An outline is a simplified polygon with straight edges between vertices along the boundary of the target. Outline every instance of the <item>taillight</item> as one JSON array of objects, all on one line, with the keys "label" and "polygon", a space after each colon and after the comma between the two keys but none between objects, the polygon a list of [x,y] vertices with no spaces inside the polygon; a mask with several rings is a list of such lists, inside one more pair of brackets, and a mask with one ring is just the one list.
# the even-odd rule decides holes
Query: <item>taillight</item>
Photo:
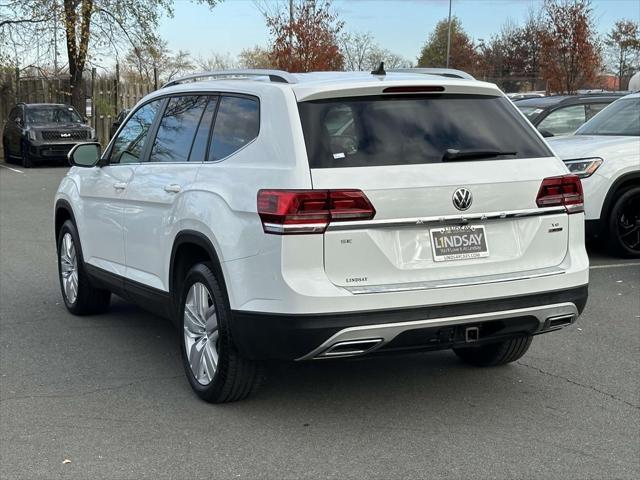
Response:
[{"label": "taillight", "polygon": [[542,182],[536,200],[538,207],[564,206],[568,213],[576,213],[584,211],[584,203],[583,192],[580,178],[576,175],[566,175],[562,176],[545,178]]},{"label": "taillight", "polygon": [[257,208],[265,233],[282,234],[323,233],[331,222],[362,220],[372,219],[375,214],[375,210],[370,202],[363,192],[359,190],[259,190],[257,198]]}]

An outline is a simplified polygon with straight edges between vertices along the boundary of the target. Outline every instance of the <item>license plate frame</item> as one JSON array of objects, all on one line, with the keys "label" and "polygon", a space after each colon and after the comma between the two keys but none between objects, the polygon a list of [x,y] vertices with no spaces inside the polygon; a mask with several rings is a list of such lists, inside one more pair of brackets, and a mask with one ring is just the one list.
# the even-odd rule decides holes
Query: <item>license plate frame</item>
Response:
[{"label": "license plate frame", "polygon": [[489,248],[485,225],[463,225],[461,226],[446,226],[435,228],[430,230],[431,247],[434,262],[439,262],[476,259],[490,257]]}]

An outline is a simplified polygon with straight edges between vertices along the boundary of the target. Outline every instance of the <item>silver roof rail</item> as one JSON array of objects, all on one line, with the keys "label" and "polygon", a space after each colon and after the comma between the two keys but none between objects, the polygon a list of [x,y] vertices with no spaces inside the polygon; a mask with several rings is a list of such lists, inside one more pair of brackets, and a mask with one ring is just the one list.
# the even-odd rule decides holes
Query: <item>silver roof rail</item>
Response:
[{"label": "silver roof rail", "polygon": [[425,74],[442,76],[451,78],[455,78],[471,80],[476,80],[473,76],[466,72],[460,70],[447,68],[401,68],[397,69],[391,69],[387,72],[413,73],[420,74]]},{"label": "silver roof rail", "polygon": [[164,88],[182,83],[184,82],[207,78],[215,79],[230,78],[235,78],[240,79],[248,77],[268,77],[271,82],[284,83],[292,84],[297,83],[297,79],[293,75],[288,72],[279,70],[263,69],[236,69],[232,70],[225,70],[204,72],[188,75],[171,81],[164,84],[161,88]]}]

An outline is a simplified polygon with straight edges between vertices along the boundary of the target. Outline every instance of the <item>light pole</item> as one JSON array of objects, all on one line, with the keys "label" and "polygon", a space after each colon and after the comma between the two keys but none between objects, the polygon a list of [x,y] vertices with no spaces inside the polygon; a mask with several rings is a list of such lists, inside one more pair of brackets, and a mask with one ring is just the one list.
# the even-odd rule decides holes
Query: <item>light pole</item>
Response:
[{"label": "light pole", "polygon": [[451,32],[451,16],[452,4],[452,0],[449,0],[449,5],[448,26],[447,48],[446,61],[446,68],[449,68],[450,58],[450,54]]}]

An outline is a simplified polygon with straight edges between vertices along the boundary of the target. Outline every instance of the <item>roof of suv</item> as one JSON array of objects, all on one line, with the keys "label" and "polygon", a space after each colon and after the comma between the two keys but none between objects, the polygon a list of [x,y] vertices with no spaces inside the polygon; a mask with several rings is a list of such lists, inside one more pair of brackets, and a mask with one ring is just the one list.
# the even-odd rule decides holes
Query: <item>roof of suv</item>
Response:
[{"label": "roof of suv", "polygon": [[26,108],[30,108],[51,107],[69,108],[73,108],[71,105],[58,103],[30,103],[20,102],[16,104],[18,105],[16,106],[21,105],[25,107]]},{"label": "roof of suv", "polygon": [[578,95],[557,95],[545,97],[531,98],[516,100],[516,105],[521,106],[540,108],[544,109],[563,105],[568,105],[586,103],[597,103],[603,100],[610,102],[625,95],[625,93],[609,92],[607,93],[588,94]]},{"label": "roof of suv", "polygon": [[[240,70],[234,75],[233,71],[225,72],[212,72],[201,74],[201,78],[209,78],[224,74],[226,78],[192,81],[181,84],[179,79],[149,95],[148,99],[168,93],[181,92],[226,91],[258,95],[276,90],[290,90],[295,93],[297,100],[307,100],[336,97],[342,92],[350,96],[379,94],[387,87],[420,86],[446,87],[447,93],[472,93],[490,95],[502,95],[501,91],[493,84],[473,80],[421,73],[389,72],[384,75],[376,75],[366,72],[317,72],[293,74],[269,70],[262,71],[256,70],[249,74],[254,78],[247,78]],[[195,75],[183,78],[185,82],[199,77]]]}]

